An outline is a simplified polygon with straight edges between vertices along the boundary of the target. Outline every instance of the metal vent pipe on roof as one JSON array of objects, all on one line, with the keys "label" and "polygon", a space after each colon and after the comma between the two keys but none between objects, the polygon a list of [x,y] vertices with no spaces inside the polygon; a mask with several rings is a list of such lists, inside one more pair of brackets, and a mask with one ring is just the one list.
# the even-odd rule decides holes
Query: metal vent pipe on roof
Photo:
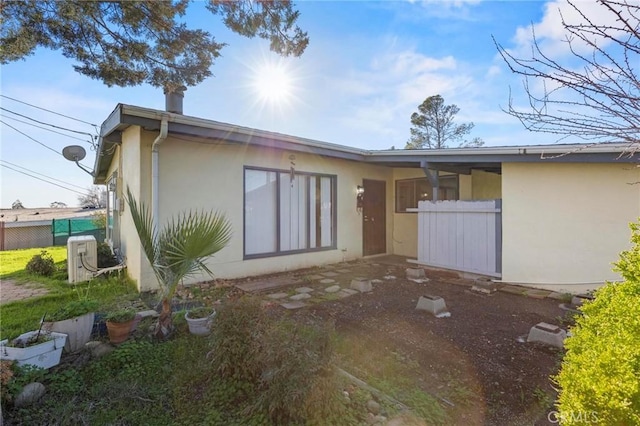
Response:
[{"label": "metal vent pipe on roof", "polygon": [[165,108],[167,112],[179,114],[183,114],[183,104],[184,92],[188,89],[184,86],[180,86],[174,89],[169,89],[165,88],[164,92],[165,96]]}]

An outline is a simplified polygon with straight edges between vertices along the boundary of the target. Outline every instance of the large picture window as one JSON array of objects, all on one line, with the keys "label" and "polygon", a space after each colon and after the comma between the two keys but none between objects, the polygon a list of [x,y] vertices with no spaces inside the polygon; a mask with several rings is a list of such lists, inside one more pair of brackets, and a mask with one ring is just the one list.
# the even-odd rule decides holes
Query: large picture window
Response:
[{"label": "large picture window", "polygon": [[[395,201],[397,213],[406,213],[408,208],[418,208],[418,201],[427,200],[433,200],[433,189],[426,177],[424,178],[397,180],[396,184]],[[456,200],[459,198],[458,191],[458,175],[439,176],[438,200]]]},{"label": "large picture window", "polygon": [[336,176],[305,173],[251,168],[244,169],[244,258],[259,257],[336,248]]}]

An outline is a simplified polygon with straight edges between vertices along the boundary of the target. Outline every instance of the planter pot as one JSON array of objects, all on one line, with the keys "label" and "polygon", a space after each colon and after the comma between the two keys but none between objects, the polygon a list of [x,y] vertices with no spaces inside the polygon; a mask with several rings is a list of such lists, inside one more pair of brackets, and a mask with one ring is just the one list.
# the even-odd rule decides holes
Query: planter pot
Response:
[{"label": "planter pot", "polygon": [[110,342],[114,344],[119,344],[127,340],[129,336],[134,320],[127,321],[129,322],[120,323],[109,321],[106,322],[107,328],[108,333]]},{"label": "planter pot", "polygon": [[[49,335],[51,339],[41,343],[24,348],[12,347],[7,346],[8,342],[7,340],[0,341],[0,359],[7,360],[14,360],[20,365],[28,364],[47,369],[59,364],[62,351],[65,345],[67,335],[62,333],[54,332],[47,333],[41,332],[41,334]],[[37,330],[21,334],[18,339],[28,339],[38,334]]]},{"label": "planter pot", "polygon": [[86,343],[90,340],[93,328],[95,313],[90,313],[67,320],[45,323],[46,330],[67,334],[68,337],[65,344],[64,352],[76,352],[82,349]]},{"label": "planter pot", "polygon": [[203,336],[209,335],[211,330],[211,326],[216,313],[214,310],[210,316],[203,318],[189,318],[189,312],[186,313],[185,317],[191,334]]}]

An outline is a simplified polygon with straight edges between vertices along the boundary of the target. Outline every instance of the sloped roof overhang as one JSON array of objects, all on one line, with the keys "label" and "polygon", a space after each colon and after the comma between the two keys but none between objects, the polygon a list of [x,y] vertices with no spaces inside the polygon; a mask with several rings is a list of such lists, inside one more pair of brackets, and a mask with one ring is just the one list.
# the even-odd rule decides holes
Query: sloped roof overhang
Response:
[{"label": "sloped roof overhang", "polygon": [[255,146],[317,155],[390,167],[426,168],[450,172],[467,174],[474,170],[483,170],[500,174],[502,163],[515,162],[606,163],[610,162],[635,163],[640,160],[640,155],[634,149],[640,152],[640,141],[637,148],[625,143],[590,144],[567,144],[466,148],[453,148],[433,150],[367,150],[261,130],[157,110],[122,104],[118,105],[102,125],[98,151],[94,167],[94,184],[105,184],[107,172],[115,151],[112,147],[122,142],[122,132],[130,126],[139,126],[149,131],[159,131],[162,117],[167,115],[169,122],[169,135],[194,138],[218,144],[223,143]]}]

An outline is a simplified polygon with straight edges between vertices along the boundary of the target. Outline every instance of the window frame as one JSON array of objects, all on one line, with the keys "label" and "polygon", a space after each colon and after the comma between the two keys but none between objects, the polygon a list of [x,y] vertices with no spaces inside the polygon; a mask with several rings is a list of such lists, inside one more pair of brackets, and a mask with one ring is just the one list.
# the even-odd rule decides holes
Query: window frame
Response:
[{"label": "window frame", "polygon": [[[416,182],[426,181],[432,191],[433,189],[427,177],[420,177],[416,178],[399,179],[395,181],[394,190],[394,209],[395,213],[403,213],[414,214],[417,212],[407,211],[406,209],[411,208],[417,208],[417,202],[420,201],[418,196]],[[414,184],[413,189],[413,195],[417,201],[415,207],[407,207],[403,210],[399,209],[398,200],[399,189],[399,184],[411,182]],[[455,200],[459,200],[459,174],[451,174],[449,175],[440,175],[439,177],[440,183],[443,180],[455,180],[456,192],[457,192]],[[433,192],[430,193],[431,201],[433,201]],[[438,187],[442,188],[443,186]]]},{"label": "window frame", "polygon": [[[337,212],[337,175],[311,172],[295,171],[295,176],[305,176],[330,179],[331,219],[331,245],[319,247],[289,250],[281,250],[281,174],[290,174],[291,170],[253,166],[245,166],[243,168],[243,201],[242,205],[243,217],[243,260],[266,258],[296,254],[316,252],[333,250],[337,250],[337,231],[338,227]],[[246,182],[247,184],[246,173],[247,170],[276,173],[276,192],[275,196],[276,216],[275,230],[276,236],[276,248],[274,252],[246,254],[247,242]],[[309,195],[309,185],[307,182],[307,198]],[[305,219],[309,224],[309,215]],[[307,229],[307,236],[310,230]],[[308,237],[307,244],[309,244]]]}]

